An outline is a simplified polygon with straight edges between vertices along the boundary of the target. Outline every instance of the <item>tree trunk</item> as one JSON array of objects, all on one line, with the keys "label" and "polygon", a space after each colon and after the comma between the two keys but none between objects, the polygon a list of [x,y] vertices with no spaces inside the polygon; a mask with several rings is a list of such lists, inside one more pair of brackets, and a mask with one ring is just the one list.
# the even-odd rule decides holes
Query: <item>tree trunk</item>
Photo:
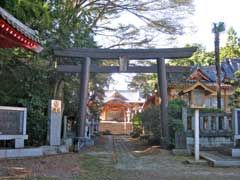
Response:
[{"label": "tree trunk", "polygon": [[221,108],[221,86],[220,71],[220,65],[219,50],[219,32],[215,32],[215,43],[214,41],[215,45],[215,60],[216,66],[215,64],[216,68],[216,83],[217,99],[217,107],[220,108]]}]

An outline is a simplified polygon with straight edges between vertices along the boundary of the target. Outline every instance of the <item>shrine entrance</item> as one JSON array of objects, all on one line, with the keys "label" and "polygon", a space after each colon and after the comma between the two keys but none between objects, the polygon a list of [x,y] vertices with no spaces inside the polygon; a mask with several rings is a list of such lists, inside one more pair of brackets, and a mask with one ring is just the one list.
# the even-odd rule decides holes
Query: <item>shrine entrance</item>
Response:
[{"label": "shrine entrance", "polygon": [[103,100],[104,104],[102,107],[102,111],[100,117],[100,121],[98,125],[98,130],[104,134],[123,135],[128,135],[133,131],[133,127],[132,120],[135,114],[136,114],[142,110],[143,105],[145,101],[145,99],[141,97],[141,94],[139,90],[105,90],[105,96]]},{"label": "shrine entrance", "polygon": [[[88,95],[88,85],[89,77],[91,72],[98,73],[158,73],[158,82],[160,91],[161,105],[160,104],[161,112],[160,123],[161,125],[162,135],[166,144],[168,144],[169,140],[168,119],[167,114],[168,102],[167,85],[166,72],[180,72],[185,70],[180,67],[173,67],[165,65],[165,59],[169,59],[186,58],[191,57],[197,48],[193,47],[189,48],[174,48],[152,49],[104,49],[78,48],[58,49],[54,49],[54,54],[57,58],[61,58],[68,59],[72,61],[81,61],[81,65],[62,65],[58,66],[58,72],[81,73],[81,77],[80,82],[81,83],[80,90],[79,117],[78,121],[77,136],[78,141],[84,141],[86,114],[86,110]],[[128,60],[156,60],[156,64],[151,66],[129,66]],[[119,66],[98,66],[93,62],[100,60],[119,60]]]}]

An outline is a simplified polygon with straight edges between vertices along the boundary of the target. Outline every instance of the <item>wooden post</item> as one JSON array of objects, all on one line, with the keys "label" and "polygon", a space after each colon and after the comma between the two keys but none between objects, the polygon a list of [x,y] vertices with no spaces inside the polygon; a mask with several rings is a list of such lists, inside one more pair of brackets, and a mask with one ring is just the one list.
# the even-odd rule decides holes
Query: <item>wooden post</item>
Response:
[{"label": "wooden post", "polygon": [[160,107],[161,111],[160,117],[161,121],[162,135],[164,139],[162,140],[164,140],[163,144],[167,146],[169,144],[170,140],[169,136],[168,119],[168,102],[167,85],[165,60],[164,58],[160,58],[162,59],[157,59],[158,77],[158,82],[160,91],[161,103]]},{"label": "wooden post", "polygon": [[224,110],[226,113],[227,109],[227,104],[228,106],[227,101],[227,92],[226,91],[228,90],[224,89]]},{"label": "wooden post", "polygon": [[195,146],[194,150],[195,154],[195,160],[198,161],[199,159],[200,154],[199,149],[199,109],[195,109],[195,125],[194,136],[195,144],[194,142]]},{"label": "wooden post", "polygon": [[82,63],[82,69],[80,83],[79,106],[79,112],[78,127],[78,131],[77,133],[78,137],[83,138],[84,138],[85,132],[85,128],[86,114],[86,110],[88,95],[88,85],[90,73],[90,70],[91,60],[88,56]]},{"label": "wooden post", "polygon": [[108,120],[107,117],[108,109],[107,107],[104,111],[104,121]]}]

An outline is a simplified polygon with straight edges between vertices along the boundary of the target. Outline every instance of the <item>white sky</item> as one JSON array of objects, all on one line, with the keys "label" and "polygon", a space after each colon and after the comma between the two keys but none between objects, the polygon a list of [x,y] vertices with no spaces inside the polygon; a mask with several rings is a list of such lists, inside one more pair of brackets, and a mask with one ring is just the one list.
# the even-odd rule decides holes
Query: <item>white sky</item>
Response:
[{"label": "white sky", "polygon": [[[188,43],[190,44],[195,43],[199,43],[206,47],[208,51],[212,51],[214,48],[214,36],[212,32],[212,23],[215,22],[221,22],[221,21],[225,23],[226,30],[228,30],[231,26],[238,32],[238,36],[240,36],[240,0],[195,0],[195,12],[193,16],[188,21],[193,24],[196,28],[196,32],[188,32],[182,36],[178,38],[177,43],[178,47],[181,47]],[[126,78],[124,74],[114,74],[113,77],[117,82],[109,87],[112,89],[126,89],[127,87],[126,80],[130,80],[128,75]],[[226,38],[227,33],[225,32],[220,34],[220,46],[225,44]]]},{"label": "white sky", "polygon": [[[214,36],[212,32],[211,31],[213,22],[221,22],[221,21],[225,23],[226,30],[227,30],[232,26],[238,33],[239,36],[240,34],[240,1],[238,0],[195,0],[195,11],[194,15],[191,19],[190,21],[192,21],[196,28],[197,32],[189,33],[186,34],[179,38],[179,45],[183,45],[187,43],[199,43],[203,45],[210,51],[214,49]],[[227,33],[225,32],[220,35],[220,45],[224,45],[225,43]]]}]

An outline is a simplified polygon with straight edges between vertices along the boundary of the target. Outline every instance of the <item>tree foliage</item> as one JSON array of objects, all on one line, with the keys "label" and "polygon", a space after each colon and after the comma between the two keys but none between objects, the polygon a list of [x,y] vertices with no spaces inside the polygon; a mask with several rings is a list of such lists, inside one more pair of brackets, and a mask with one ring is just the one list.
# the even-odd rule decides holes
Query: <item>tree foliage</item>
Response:
[{"label": "tree foliage", "polygon": [[[127,45],[136,46],[147,45],[161,34],[170,34],[170,35],[183,33],[183,19],[189,14],[193,11],[192,0],[141,0],[136,1],[134,0],[100,0],[96,1],[88,0],[84,0],[82,1],[73,1],[75,6],[80,11],[80,15],[85,11],[89,13],[89,18],[93,20],[90,28],[93,33],[103,37],[104,38],[110,38],[114,41],[110,41],[108,47],[122,47]],[[137,21],[139,23],[134,23]]]},{"label": "tree foliage", "polygon": [[214,63],[214,53],[212,52],[207,52],[205,48],[200,44],[194,44],[190,45],[186,45],[186,47],[198,47],[197,51],[195,52],[194,53],[190,58],[176,59],[169,60],[169,62],[167,62],[171,65],[178,66],[190,66],[199,65],[204,66],[213,65]]},{"label": "tree foliage", "polygon": [[225,46],[221,48],[220,49],[220,59],[223,60],[225,58],[236,58],[240,57],[240,46],[239,41],[237,36],[237,32],[232,28],[234,27],[230,27],[227,32],[228,36],[227,37],[227,41]]},{"label": "tree foliage", "polygon": [[[44,40],[43,43],[45,49],[43,53],[39,55],[34,54],[28,51],[20,49],[8,50],[0,50],[0,75],[1,83],[0,90],[1,96],[0,101],[1,105],[24,106],[28,108],[28,114],[27,129],[29,136],[29,143],[37,145],[41,144],[45,144],[47,132],[47,119],[48,100],[54,97],[60,98],[61,100],[65,99],[65,114],[76,116],[78,109],[78,100],[79,76],[69,75],[64,76],[61,74],[57,73],[54,67],[54,59],[52,53],[52,47],[56,46],[67,47],[96,47],[96,44],[93,39],[93,35],[88,29],[87,21],[84,20],[84,16],[75,18],[76,14],[75,10],[71,8],[70,1],[51,1],[55,5],[50,7],[50,1],[28,1],[29,0],[13,1],[1,1],[1,6],[7,10],[27,25],[35,29],[39,29],[39,36]],[[103,82],[106,77],[99,78]],[[66,21],[68,21],[68,25],[66,27]],[[59,9],[54,9],[53,7],[57,7]]]},{"label": "tree foliage", "polygon": [[144,97],[146,97],[152,94],[153,90],[157,87],[155,87],[157,83],[157,75],[155,74],[138,74],[134,76],[128,86],[129,88],[138,89],[142,92]]}]

